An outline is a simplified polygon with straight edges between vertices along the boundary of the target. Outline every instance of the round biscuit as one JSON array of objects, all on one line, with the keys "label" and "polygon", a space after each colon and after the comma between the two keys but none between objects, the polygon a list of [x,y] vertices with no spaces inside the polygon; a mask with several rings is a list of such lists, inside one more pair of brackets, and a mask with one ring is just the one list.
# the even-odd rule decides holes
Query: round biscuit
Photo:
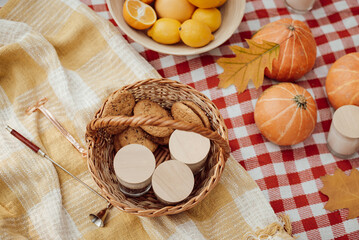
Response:
[{"label": "round biscuit", "polygon": [[155,143],[148,138],[147,135],[141,128],[137,127],[137,128],[133,127],[129,127],[129,128],[122,132],[121,134],[115,135],[114,142],[114,144],[115,148],[119,146],[120,146],[120,148],[130,144],[140,144],[146,147],[153,152],[157,149],[158,144]]},{"label": "round biscuit", "polygon": [[152,141],[160,145],[168,145],[169,143],[170,136],[164,137],[156,137],[148,134],[148,138]]},{"label": "round biscuit", "polygon": [[211,124],[208,117],[205,113],[198,105],[193,102],[189,101],[183,101],[184,105],[185,104],[193,110],[201,119],[205,127],[210,128],[211,128]]},{"label": "round biscuit", "polygon": [[135,105],[135,99],[133,95],[130,92],[126,91],[118,91],[109,97],[109,98],[105,105],[102,113],[102,117],[111,116],[125,115],[128,116],[132,115],[132,111]]},{"label": "round biscuit", "polygon": [[198,125],[203,127],[204,126],[200,117],[189,107],[181,102],[177,102],[172,105],[171,112],[174,119],[184,121],[190,123],[194,123],[192,124]]},{"label": "round biscuit", "polygon": [[[133,111],[135,116],[136,115],[146,115],[163,117],[172,119],[171,115],[169,114],[167,110],[163,108],[158,104],[150,100],[146,99],[138,101],[135,106]],[[173,132],[172,128],[165,127],[149,126],[141,126],[141,128],[149,134],[156,137],[168,137]]]},{"label": "round biscuit", "polygon": [[[135,99],[133,95],[129,92],[124,90],[125,91],[120,91],[116,92],[112,95],[109,98],[105,105],[101,116],[103,117],[110,116],[114,116],[123,115],[128,116],[132,115],[132,112],[135,105]],[[117,127],[110,127],[106,128],[106,132],[110,134],[118,134],[124,131],[127,127],[128,126],[119,126]]]}]

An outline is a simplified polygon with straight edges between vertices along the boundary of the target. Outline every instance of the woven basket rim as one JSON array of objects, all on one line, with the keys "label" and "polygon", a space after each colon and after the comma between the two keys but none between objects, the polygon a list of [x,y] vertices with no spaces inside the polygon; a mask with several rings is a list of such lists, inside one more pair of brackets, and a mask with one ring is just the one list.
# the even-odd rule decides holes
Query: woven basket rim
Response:
[{"label": "woven basket rim", "polygon": [[[131,214],[148,217],[153,217],[180,213],[193,207],[203,200],[208,194],[217,184],[224,169],[225,162],[229,156],[230,152],[228,141],[228,133],[224,121],[217,108],[210,99],[190,86],[167,78],[159,78],[155,79],[147,79],[126,85],[115,91],[104,101],[100,109],[96,112],[95,116],[87,126],[86,136],[86,140],[88,144],[88,153],[87,165],[92,177],[100,189],[104,197],[114,206],[121,210]],[[182,129],[186,131],[193,131],[199,133],[204,136],[210,136],[219,149],[218,158],[213,170],[213,174],[208,177],[208,182],[206,186],[202,191],[185,202],[180,203],[176,205],[170,205],[160,208],[152,208],[146,209],[135,206],[131,206],[127,203],[118,200],[113,197],[106,187],[99,173],[94,164],[95,159],[91,159],[92,155],[92,151],[95,147],[96,137],[100,128],[104,126],[118,126],[123,124],[131,126],[149,125],[160,126],[169,126],[176,129]],[[210,105],[216,112],[214,113],[219,123],[221,134],[206,128],[177,120],[173,120],[150,116],[129,116],[100,117],[103,108],[112,94],[124,90],[137,89],[144,85],[149,85],[149,84],[169,85],[172,87],[191,92],[202,101]]]}]

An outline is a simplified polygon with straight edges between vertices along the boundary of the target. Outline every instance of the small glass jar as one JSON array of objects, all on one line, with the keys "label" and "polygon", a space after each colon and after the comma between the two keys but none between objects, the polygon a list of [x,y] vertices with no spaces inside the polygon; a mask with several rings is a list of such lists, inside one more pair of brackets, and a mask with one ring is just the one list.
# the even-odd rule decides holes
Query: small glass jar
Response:
[{"label": "small glass jar", "polygon": [[152,180],[152,187],[155,194],[158,199],[162,202],[166,204],[175,204],[184,200],[190,195],[194,187],[194,176],[190,168],[185,164],[179,161],[175,160],[169,160],[160,164],[156,169],[153,175]]},{"label": "small glass jar", "polygon": [[191,169],[194,174],[198,173],[204,168],[210,148],[210,140],[202,135],[189,131],[175,130],[171,135],[169,142],[169,149],[172,159],[175,159],[184,163]]},{"label": "small glass jar", "polygon": [[315,2],[315,0],[284,0],[287,8],[292,12],[300,14],[304,14],[311,10],[312,9]]},{"label": "small glass jar", "polygon": [[356,153],[359,149],[359,107],[352,105],[346,105],[339,108],[334,112],[332,121],[328,136],[327,142],[327,146],[329,150],[334,156],[345,159],[350,157]]},{"label": "small glass jar", "polygon": [[138,144],[130,144],[121,148],[116,154],[114,158],[114,167],[115,173],[119,182],[119,189],[126,195],[133,197],[138,197],[146,193],[151,187],[151,181],[152,175],[155,169],[155,158],[152,152],[146,147],[142,145]]}]

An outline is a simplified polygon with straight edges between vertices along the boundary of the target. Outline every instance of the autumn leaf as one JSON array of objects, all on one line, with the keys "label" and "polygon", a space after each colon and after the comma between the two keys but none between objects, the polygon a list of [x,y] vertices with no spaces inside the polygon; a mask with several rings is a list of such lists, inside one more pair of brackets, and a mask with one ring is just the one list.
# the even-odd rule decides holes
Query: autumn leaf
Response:
[{"label": "autumn leaf", "polygon": [[329,197],[329,199],[324,208],[330,211],[332,211],[343,208],[348,208],[349,212],[348,219],[357,218],[359,215],[359,171],[353,168],[349,177],[344,172],[339,169],[337,169],[333,175],[326,175],[321,178],[324,186],[320,191]]},{"label": "autumn leaf", "polygon": [[233,58],[222,58],[218,59],[217,63],[224,69],[223,73],[219,75],[220,82],[218,86],[222,88],[225,88],[233,84],[235,85],[239,93],[243,92],[246,88],[251,78],[256,88],[260,87],[263,83],[264,76],[264,72],[265,68],[268,68],[270,72],[272,69],[272,64],[273,60],[277,58],[279,54],[280,45],[275,43],[264,41],[261,43],[255,42],[254,40],[246,39],[246,40],[250,48],[244,48],[237,46],[231,46],[230,48],[237,56]]}]

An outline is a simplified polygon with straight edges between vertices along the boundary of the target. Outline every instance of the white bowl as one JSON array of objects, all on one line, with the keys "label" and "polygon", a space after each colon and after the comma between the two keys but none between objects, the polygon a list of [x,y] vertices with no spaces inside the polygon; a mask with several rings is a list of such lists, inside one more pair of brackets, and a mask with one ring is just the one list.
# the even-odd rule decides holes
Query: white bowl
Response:
[{"label": "white bowl", "polygon": [[198,48],[189,47],[182,43],[178,43],[173,45],[165,45],[156,42],[146,35],[147,30],[142,31],[131,28],[125,21],[122,14],[122,11],[124,0],[106,0],[108,6],[113,18],[123,32],[136,42],[149,49],[162,53],[176,55],[191,55],[203,53],[212,50],[228,40],[238,27],[242,20],[244,13],[246,0],[228,0],[223,6],[219,7],[222,14],[222,23],[219,29],[214,34],[215,38],[208,45]]}]

